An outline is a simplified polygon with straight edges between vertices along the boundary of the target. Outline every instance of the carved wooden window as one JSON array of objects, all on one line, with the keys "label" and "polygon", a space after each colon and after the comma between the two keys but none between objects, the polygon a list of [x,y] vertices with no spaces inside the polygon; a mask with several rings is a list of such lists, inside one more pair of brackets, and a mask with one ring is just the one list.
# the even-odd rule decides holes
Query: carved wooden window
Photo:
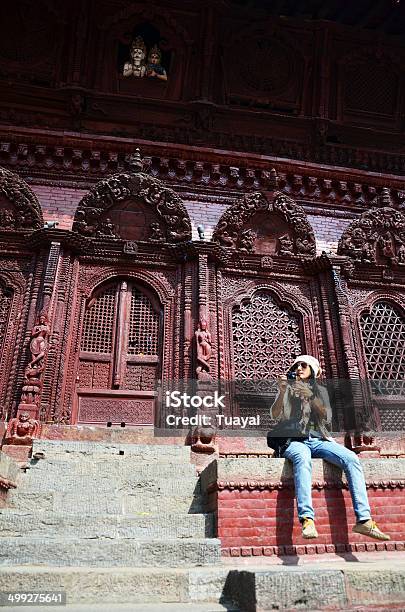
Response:
[{"label": "carved wooden window", "polygon": [[116,304],[116,288],[113,286],[106,289],[90,302],[85,314],[83,336],[82,334],[81,350],[96,353],[111,353],[112,347],[113,323]]},{"label": "carved wooden window", "polygon": [[150,355],[157,355],[158,351],[158,337],[159,315],[154,309],[152,304],[146,295],[142,293],[135,287],[133,287],[131,297],[130,318],[128,348],[128,354],[133,355],[139,354]]},{"label": "carved wooden window", "polygon": [[139,390],[144,389],[153,390],[159,358],[161,318],[161,310],[156,298],[145,289],[137,286],[131,281],[121,280],[99,290],[88,303],[85,314],[80,351],[78,385],[82,389],[114,389]]},{"label": "carved wooden window", "polygon": [[11,289],[7,288],[0,282],[0,357],[2,354],[9,318],[12,301],[13,294]]},{"label": "carved wooden window", "polygon": [[264,380],[273,379],[288,369],[294,357],[302,353],[301,344],[299,322],[296,316],[280,307],[269,292],[261,291],[254,294],[251,299],[243,301],[241,305],[233,308],[232,315],[233,355],[235,380]]},{"label": "carved wooden window", "polygon": [[376,379],[373,385],[373,391],[377,394],[398,395],[405,394],[405,382],[404,378],[405,362],[405,317],[393,306],[389,302],[379,301],[374,304],[370,311],[362,314],[360,318],[360,323],[367,364],[368,374],[371,379]]}]

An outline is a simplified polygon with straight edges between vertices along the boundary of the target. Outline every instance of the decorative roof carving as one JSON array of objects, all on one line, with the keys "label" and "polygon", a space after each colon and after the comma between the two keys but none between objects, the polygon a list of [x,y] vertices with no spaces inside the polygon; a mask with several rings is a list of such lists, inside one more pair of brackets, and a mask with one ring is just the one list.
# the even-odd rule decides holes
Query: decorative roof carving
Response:
[{"label": "decorative roof carving", "polygon": [[338,254],[348,256],[353,263],[378,264],[391,267],[399,265],[405,265],[405,212],[383,204],[389,203],[385,189],[380,199],[381,208],[373,208],[363,213],[360,218],[351,223],[341,237],[338,247]]},{"label": "decorative roof carving", "polygon": [[139,149],[128,161],[129,172],[116,174],[96,184],[80,201],[74,218],[73,231],[93,238],[114,237],[129,241],[140,240],[173,243],[191,240],[191,223],[187,212],[180,198],[173,190],[166,188],[162,182],[142,172],[143,167]]},{"label": "decorative roof carving", "polygon": [[17,175],[1,167],[0,168],[0,231],[7,230],[23,230],[38,229],[43,227],[43,218],[40,204],[36,196],[26,182]]},{"label": "decorative roof carving", "polygon": [[213,234],[212,240],[226,247],[248,253],[256,253],[270,255],[304,255],[315,256],[316,250],[314,233],[303,209],[294,200],[279,192],[275,192],[268,200],[262,193],[256,192],[245,195],[226,210],[220,219]]}]

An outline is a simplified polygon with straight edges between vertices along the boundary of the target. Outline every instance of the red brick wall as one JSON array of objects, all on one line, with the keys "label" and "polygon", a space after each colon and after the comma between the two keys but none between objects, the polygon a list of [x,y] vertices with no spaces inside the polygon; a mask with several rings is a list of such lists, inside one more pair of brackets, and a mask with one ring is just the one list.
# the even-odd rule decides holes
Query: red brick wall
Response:
[{"label": "red brick wall", "polygon": [[293,487],[279,490],[241,489],[226,489],[218,491],[218,536],[221,540],[224,556],[240,556],[283,554],[294,554],[374,550],[405,550],[405,488],[377,488],[369,487],[368,491],[373,517],[384,531],[391,535],[392,541],[382,543],[351,532],[355,520],[349,490],[334,488],[313,489],[313,500],[316,516],[315,521],[320,538],[310,541],[302,538],[300,524],[298,520]]}]

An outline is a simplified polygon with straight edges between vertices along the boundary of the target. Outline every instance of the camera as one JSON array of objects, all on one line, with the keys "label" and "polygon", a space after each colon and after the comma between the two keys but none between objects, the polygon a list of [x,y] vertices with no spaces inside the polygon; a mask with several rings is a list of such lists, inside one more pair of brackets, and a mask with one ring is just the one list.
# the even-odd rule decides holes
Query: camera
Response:
[{"label": "camera", "polygon": [[292,382],[295,381],[296,381],[297,375],[296,371],[295,370],[291,370],[287,372],[287,380]]}]

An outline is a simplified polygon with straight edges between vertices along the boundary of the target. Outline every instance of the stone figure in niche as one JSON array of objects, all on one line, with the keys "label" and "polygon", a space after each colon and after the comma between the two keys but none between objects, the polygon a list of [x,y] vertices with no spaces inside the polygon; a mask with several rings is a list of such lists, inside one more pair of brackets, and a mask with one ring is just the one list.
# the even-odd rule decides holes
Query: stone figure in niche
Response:
[{"label": "stone figure in niche", "polygon": [[256,233],[251,229],[243,231],[240,237],[238,247],[240,251],[247,253],[253,253],[254,241],[256,237]]},{"label": "stone figure in niche", "polygon": [[159,223],[155,222],[154,222],[150,224],[150,235],[149,239],[155,241],[164,241],[164,235],[160,227]]},{"label": "stone figure in niche", "polygon": [[167,74],[165,69],[161,64],[162,54],[161,50],[155,45],[150,51],[148,57],[148,62],[146,68],[146,73],[147,77],[163,81],[167,81]]},{"label": "stone figure in niche", "polygon": [[10,420],[7,428],[6,439],[8,443],[17,444],[30,444],[33,438],[38,437],[40,433],[40,423],[35,419],[30,417],[29,412],[21,412],[18,416]]},{"label": "stone figure in niche", "polygon": [[290,237],[286,234],[280,237],[279,238],[279,250],[278,254],[281,255],[289,255],[293,254],[293,242]]},{"label": "stone figure in niche", "polygon": [[198,328],[195,333],[197,348],[197,366],[196,371],[198,380],[203,381],[207,381],[211,380],[210,373],[210,367],[209,363],[212,352],[212,344],[211,335],[207,328],[208,324],[205,319],[201,319],[199,323]]},{"label": "stone figure in niche", "polygon": [[123,70],[123,76],[126,77],[132,76],[137,77],[144,77],[146,73],[146,69],[144,60],[146,56],[146,49],[145,44],[142,38],[139,36],[134,39],[131,45],[130,53],[131,59],[127,62],[125,62]]}]

